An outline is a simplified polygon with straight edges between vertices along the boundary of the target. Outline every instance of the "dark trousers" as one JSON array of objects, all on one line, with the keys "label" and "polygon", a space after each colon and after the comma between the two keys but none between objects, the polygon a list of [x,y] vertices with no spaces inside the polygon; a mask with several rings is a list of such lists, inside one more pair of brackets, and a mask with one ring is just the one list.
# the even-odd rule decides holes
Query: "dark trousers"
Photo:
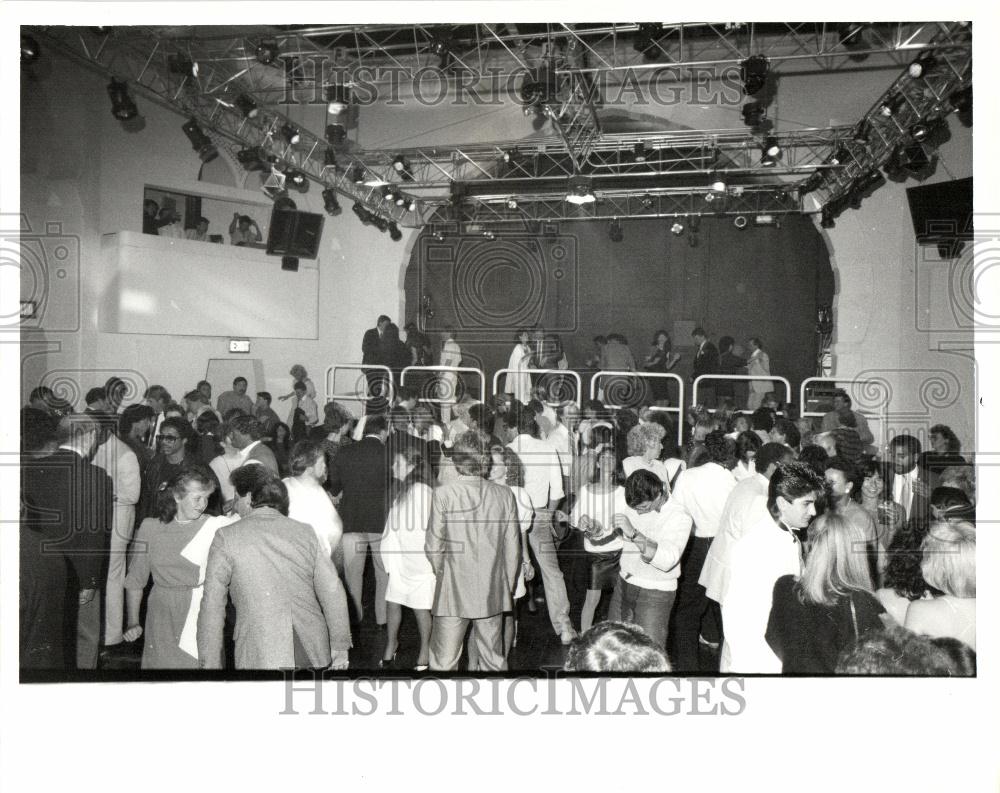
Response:
[{"label": "dark trousers", "polygon": [[709,609],[711,601],[707,598],[705,589],[698,582],[712,539],[692,536],[681,559],[681,575],[678,583],[677,598],[673,618],[674,651],[671,657],[675,671],[684,672],[698,672],[698,647],[702,621]]}]

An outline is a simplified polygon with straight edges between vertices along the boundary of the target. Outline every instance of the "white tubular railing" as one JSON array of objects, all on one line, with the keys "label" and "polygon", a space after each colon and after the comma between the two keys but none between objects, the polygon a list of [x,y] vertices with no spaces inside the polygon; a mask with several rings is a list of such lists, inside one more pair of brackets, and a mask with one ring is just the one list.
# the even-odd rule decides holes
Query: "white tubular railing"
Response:
[{"label": "white tubular railing", "polygon": [[[437,365],[428,365],[426,366],[408,366],[403,369],[400,376],[400,386],[405,385],[405,379],[408,372],[434,372],[443,373],[452,372],[457,374],[461,372],[468,372],[477,374],[479,378],[480,402],[485,402],[486,379],[483,370],[473,367],[453,367]],[[457,400],[453,398],[423,397],[419,398],[421,402],[428,402],[454,404]]]},{"label": "white tubular railing", "polygon": [[336,374],[338,370],[349,371],[361,371],[365,373],[369,371],[383,371],[386,376],[384,382],[388,383],[388,400],[391,404],[394,399],[394,384],[391,369],[387,366],[382,365],[344,364],[335,364],[327,368],[325,379],[325,403],[336,400],[347,401],[357,401],[362,403],[362,414],[364,414],[368,399],[372,398],[368,391],[369,386],[367,377],[364,377],[364,387],[363,391],[356,390],[352,393],[339,394],[335,392]]},{"label": "white tubular railing", "polygon": [[[698,404],[697,399],[698,388],[701,382],[707,380],[738,381],[753,381],[780,382],[784,384],[786,395],[785,404],[791,403],[792,397],[792,388],[790,382],[784,377],[773,375],[729,375],[709,374],[699,376],[693,381],[692,388],[692,396],[691,405],[692,407]],[[736,409],[741,412],[747,412],[742,409]],[[709,411],[714,412],[714,409]]]},{"label": "white tubular railing", "polygon": [[887,434],[889,393],[884,383],[877,380],[840,380],[828,377],[811,377],[803,380],[800,386],[800,415],[804,417],[823,417],[826,412],[805,410],[807,388],[814,383],[820,382],[834,385],[849,386],[860,386],[866,388],[878,387],[882,389],[886,398],[878,405],[878,412],[858,411],[869,422],[874,421],[878,423],[877,448],[883,450],[888,442]]},{"label": "white tubular railing", "polygon": [[[581,376],[576,371],[568,369],[543,369],[515,370],[504,368],[496,371],[493,378],[492,387],[492,395],[500,393],[498,384],[501,376],[513,371],[525,371],[530,375],[536,374],[540,375],[549,374],[565,375],[574,378],[576,382],[576,398],[575,402],[578,408],[582,408],[582,383]],[[547,400],[547,404],[551,406],[560,406],[566,404],[566,401],[558,402],[551,402]]]},{"label": "white tubular railing", "polygon": [[[683,444],[683,418],[684,394],[684,381],[679,375],[672,373],[637,372],[622,370],[603,370],[597,372],[592,376],[590,386],[590,399],[595,399],[598,389],[598,383],[601,377],[632,377],[642,379],[658,378],[675,380],[678,385],[678,407],[667,407],[650,405],[649,409],[677,414],[676,426],[678,445]],[[617,409],[623,406],[604,401],[604,406],[611,409]]]}]

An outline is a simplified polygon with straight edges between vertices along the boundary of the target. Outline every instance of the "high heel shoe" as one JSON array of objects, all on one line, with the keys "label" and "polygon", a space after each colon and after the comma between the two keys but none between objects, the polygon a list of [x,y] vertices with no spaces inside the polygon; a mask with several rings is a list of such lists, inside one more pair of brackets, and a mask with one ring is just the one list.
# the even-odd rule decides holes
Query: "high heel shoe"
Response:
[{"label": "high heel shoe", "polygon": [[425,672],[429,670],[429,664],[419,664],[414,667],[414,671],[419,672]]},{"label": "high heel shoe", "polygon": [[379,661],[378,668],[383,669],[392,670],[396,668],[396,653],[389,659],[384,659],[384,658]]}]

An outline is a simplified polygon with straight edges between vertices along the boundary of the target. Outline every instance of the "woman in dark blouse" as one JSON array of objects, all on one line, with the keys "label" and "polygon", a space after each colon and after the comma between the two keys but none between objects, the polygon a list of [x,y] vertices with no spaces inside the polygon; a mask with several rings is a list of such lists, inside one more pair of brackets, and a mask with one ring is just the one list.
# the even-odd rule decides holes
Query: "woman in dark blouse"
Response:
[{"label": "woman in dark blouse", "polygon": [[836,514],[827,513],[810,525],[810,549],[801,577],[783,576],[775,582],[771,611],[765,636],[769,645],[782,662],[784,674],[833,674],[839,654],[869,630],[882,628],[884,609],[872,592],[872,584],[865,554],[865,537],[860,528]]}]

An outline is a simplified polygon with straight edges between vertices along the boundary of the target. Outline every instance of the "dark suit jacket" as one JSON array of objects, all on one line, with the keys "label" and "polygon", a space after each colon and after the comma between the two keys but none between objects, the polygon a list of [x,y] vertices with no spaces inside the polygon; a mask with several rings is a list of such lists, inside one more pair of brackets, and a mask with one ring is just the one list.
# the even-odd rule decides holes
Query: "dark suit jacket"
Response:
[{"label": "dark suit jacket", "polygon": [[279,476],[281,475],[277,460],[272,450],[261,441],[251,451],[244,464],[248,463],[252,461],[256,461],[268,468],[275,474]]},{"label": "dark suit jacket", "polygon": [[[913,491],[912,502],[907,516],[908,522],[929,520],[930,514],[930,496],[934,488],[938,486],[939,478],[937,474],[931,473],[918,468],[918,480],[926,485],[927,495],[922,496]],[[893,473],[890,481],[887,485],[889,497],[894,498],[897,474]]]},{"label": "dark suit jacket", "polygon": [[716,374],[719,370],[719,355],[717,347],[711,341],[706,341],[704,346],[696,355],[693,364],[693,368],[692,377],[695,378],[701,375]]},{"label": "dark suit jacket", "polygon": [[62,553],[72,566],[81,589],[101,587],[106,579],[114,503],[112,481],[105,471],[71,451],[58,450],[51,455],[22,466],[22,491],[25,508],[25,525],[45,536],[48,543],[42,552]]},{"label": "dark suit jacket", "polygon": [[381,359],[381,338],[376,327],[366,331],[363,338],[362,349],[362,364],[380,364],[384,362]]},{"label": "dark suit jacket", "polygon": [[380,533],[384,531],[387,514],[387,487],[391,474],[386,446],[376,437],[366,436],[359,442],[342,448],[336,456],[329,478],[331,493],[335,496],[343,492],[340,510],[345,533],[359,532]]}]

